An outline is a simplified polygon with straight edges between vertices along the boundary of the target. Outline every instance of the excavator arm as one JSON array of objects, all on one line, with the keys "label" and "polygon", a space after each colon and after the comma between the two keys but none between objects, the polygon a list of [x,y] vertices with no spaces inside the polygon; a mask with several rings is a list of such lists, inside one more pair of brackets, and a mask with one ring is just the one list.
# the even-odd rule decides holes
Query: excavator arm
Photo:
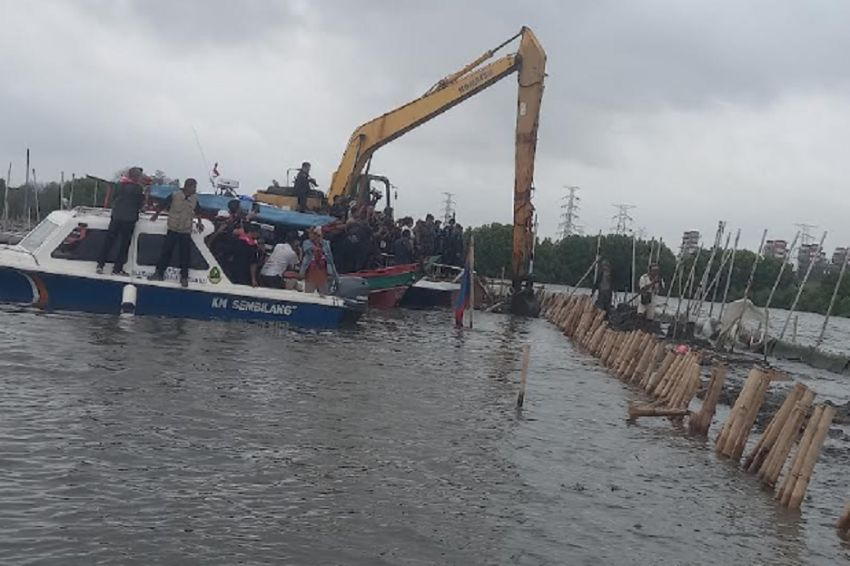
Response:
[{"label": "excavator arm", "polygon": [[328,200],[332,202],[336,197],[353,193],[359,176],[376,150],[485,89],[516,70],[516,55],[508,55],[482,68],[436,90],[432,90],[421,97],[370,121],[360,126],[351,136],[340,163],[333,176],[328,194]]},{"label": "excavator arm", "polygon": [[[331,202],[340,196],[354,194],[359,178],[376,150],[480,92],[514,72],[518,72],[518,90],[515,167],[513,246],[512,268],[515,285],[528,276],[528,264],[531,257],[533,205],[531,199],[539,113],[542,98],[546,56],[537,38],[529,28],[523,27],[519,33],[493,49],[489,50],[463,68],[441,80],[419,98],[361,125],[351,136],[340,163],[333,176],[327,197]],[[517,37],[521,38],[518,51],[484,65],[499,50]]]}]

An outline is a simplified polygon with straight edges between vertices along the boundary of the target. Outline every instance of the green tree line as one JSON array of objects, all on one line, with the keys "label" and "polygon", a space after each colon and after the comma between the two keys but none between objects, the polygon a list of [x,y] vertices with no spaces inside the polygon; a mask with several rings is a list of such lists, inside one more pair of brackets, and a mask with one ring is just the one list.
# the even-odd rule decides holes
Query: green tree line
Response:
[{"label": "green tree line", "polygon": [[[575,235],[559,240],[547,238],[537,240],[534,258],[534,279],[539,282],[569,285],[576,285],[592,264],[596,255],[597,237]],[[494,223],[467,230],[467,235],[475,236],[475,265],[478,272],[491,278],[511,273],[512,229],[510,225]],[[611,262],[614,290],[625,291],[631,290],[632,237],[623,235],[604,235],[600,241],[600,257]],[[801,296],[797,310],[821,313],[826,312],[838,275],[836,265],[814,270]],[[671,282],[676,268],[676,254],[662,243],[660,253],[658,243],[639,239],[635,243],[636,278],[647,271],[651,246],[654,259],[657,255],[662,278],[668,286]],[[711,255],[711,249],[703,249],[700,254],[684,258],[671,291],[672,296],[689,296],[687,283],[690,273],[694,273],[691,295],[695,292],[706,269]],[[782,261],[774,258],[762,258],[758,263],[753,279],[750,297],[756,305],[764,306],[782,266]],[[728,301],[743,298],[757,253],[749,250],[738,250],[735,256],[729,287]],[[790,308],[798,289],[803,273],[798,273],[790,263],[785,268],[771,303],[771,307]],[[832,313],[841,316],[850,316],[850,274],[842,281]],[[717,249],[709,272],[708,283],[713,281],[720,266],[723,250]],[[729,262],[718,279],[717,301],[721,301],[726,284]],[[582,287],[592,287],[592,274],[581,283]],[[709,292],[709,299],[713,293],[713,287]]]}]

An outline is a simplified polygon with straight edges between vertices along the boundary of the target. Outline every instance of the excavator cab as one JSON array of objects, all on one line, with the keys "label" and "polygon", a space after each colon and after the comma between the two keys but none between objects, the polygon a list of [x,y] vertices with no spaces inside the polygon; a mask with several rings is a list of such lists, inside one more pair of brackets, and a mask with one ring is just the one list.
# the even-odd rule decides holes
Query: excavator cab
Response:
[{"label": "excavator cab", "polygon": [[[374,206],[377,209],[381,199],[385,199],[383,211],[384,216],[394,220],[394,214],[392,190],[393,186],[387,177],[383,176],[367,174],[361,174],[357,183],[357,204]],[[373,182],[378,183],[383,190],[373,187]]]}]

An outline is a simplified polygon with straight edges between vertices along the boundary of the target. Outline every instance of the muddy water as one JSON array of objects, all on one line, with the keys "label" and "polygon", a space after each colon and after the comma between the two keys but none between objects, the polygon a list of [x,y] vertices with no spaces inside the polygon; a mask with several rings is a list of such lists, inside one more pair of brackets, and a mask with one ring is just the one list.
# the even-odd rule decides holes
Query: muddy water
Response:
[{"label": "muddy water", "polygon": [[[625,404],[639,395],[604,373],[591,358],[578,354],[549,323],[479,314],[475,331],[454,331],[449,313],[402,312],[394,316],[372,315],[353,330],[321,335],[240,324],[33,313],[6,309],[0,317],[0,564],[138,563],[289,564],[836,564],[850,555],[830,526],[850,495],[844,438],[834,434],[816,473],[802,514],[784,512],[747,476],[715,458],[709,447],[656,420],[626,425]],[[527,404],[521,415],[514,410],[520,351],[525,341],[533,344]]]}]

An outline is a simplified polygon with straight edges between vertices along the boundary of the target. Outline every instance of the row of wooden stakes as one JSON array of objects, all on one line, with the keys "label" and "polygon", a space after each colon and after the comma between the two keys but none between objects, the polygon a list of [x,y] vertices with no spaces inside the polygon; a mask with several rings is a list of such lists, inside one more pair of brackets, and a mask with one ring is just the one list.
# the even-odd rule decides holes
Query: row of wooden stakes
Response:
[{"label": "row of wooden stakes", "polygon": [[[649,333],[638,330],[628,332],[616,331],[608,327],[604,311],[597,309],[588,295],[546,294],[542,301],[541,314],[559,328],[581,349],[596,357],[612,374],[646,392],[653,401],[629,407],[629,419],[648,416],[667,417],[680,421],[687,417],[689,433],[707,437],[727,373],[725,364],[713,364],[700,410],[693,412],[689,407],[702,386],[701,371],[702,353],[691,349],[675,347]],[[794,510],[800,507],[834,415],[834,408],[828,405],[813,405],[815,393],[800,383],[796,383],[770,421],[761,437],[742,465],[745,471],[755,474],[763,484],[776,489],[776,499],[783,505]],[[715,442],[715,451],[719,456],[740,462],[772,379],[785,379],[774,370],[755,367],[750,372]],[[847,533],[850,529],[850,504],[839,522],[840,532]],[[777,482],[795,445],[797,449],[778,489]]]}]

